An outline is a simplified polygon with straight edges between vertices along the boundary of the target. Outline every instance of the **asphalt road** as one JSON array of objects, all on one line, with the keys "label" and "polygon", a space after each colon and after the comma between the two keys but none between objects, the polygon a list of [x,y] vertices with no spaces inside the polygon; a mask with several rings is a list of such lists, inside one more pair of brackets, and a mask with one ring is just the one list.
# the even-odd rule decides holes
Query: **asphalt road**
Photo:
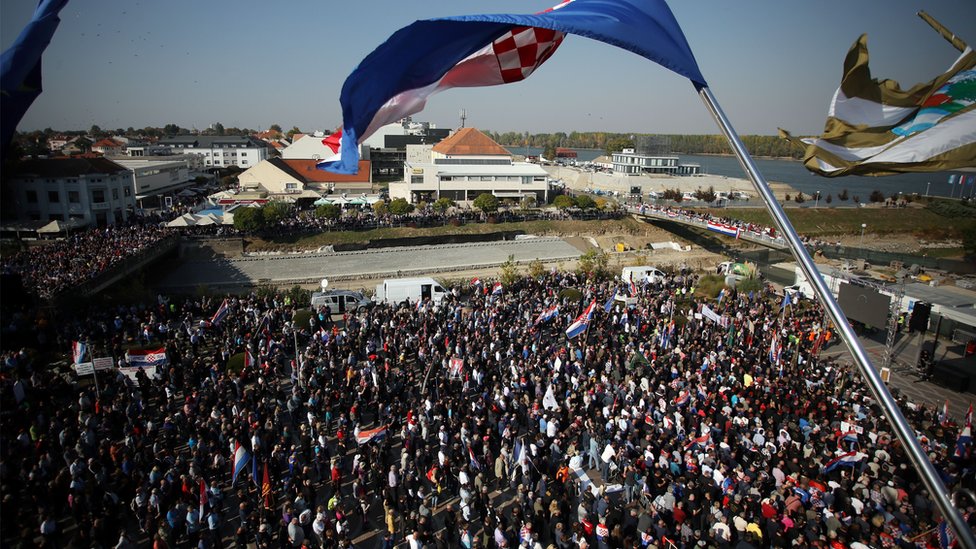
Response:
[{"label": "asphalt road", "polygon": [[277,284],[297,284],[317,282],[323,277],[332,280],[408,276],[494,266],[504,263],[511,254],[519,263],[538,259],[545,261],[574,260],[582,254],[578,249],[560,238],[538,238],[518,241],[390,248],[354,252],[289,254],[227,259],[188,260],[176,266],[155,285],[161,289],[184,289],[202,286],[219,287],[264,283]]}]

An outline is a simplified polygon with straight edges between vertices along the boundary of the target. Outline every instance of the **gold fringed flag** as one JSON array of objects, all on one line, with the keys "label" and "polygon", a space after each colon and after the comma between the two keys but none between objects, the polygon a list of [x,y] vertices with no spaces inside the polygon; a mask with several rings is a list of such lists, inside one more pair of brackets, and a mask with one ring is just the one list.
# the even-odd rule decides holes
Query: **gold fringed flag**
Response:
[{"label": "gold fringed flag", "polygon": [[852,175],[882,176],[905,172],[929,172],[976,166],[976,53],[965,44],[961,55],[946,72],[927,82],[902,90],[896,81],[872,79],[869,67],[866,35],[862,35],[851,48],[845,60],[842,81],[831,102],[823,135],[815,138],[795,138],[782,129],[780,135],[806,150],[803,163],[812,172],[829,177]]}]

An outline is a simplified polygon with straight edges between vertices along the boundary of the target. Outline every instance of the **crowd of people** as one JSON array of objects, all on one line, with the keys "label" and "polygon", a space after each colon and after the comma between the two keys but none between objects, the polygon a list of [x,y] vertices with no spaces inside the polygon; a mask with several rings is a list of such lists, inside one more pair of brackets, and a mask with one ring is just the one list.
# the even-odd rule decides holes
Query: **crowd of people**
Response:
[{"label": "crowd of people", "polygon": [[[5,351],[2,374],[2,515],[4,545],[62,547],[219,547],[252,543],[259,547],[543,547],[654,548],[877,547],[935,543],[941,517],[855,370],[837,360],[822,312],[810,305],[784,307],[768,290],[704,295],[696,273],[679,271],[654,284],[624,289],[617,282],[561,272],[519,280],[496,291],[460,283],[442,303],[381,304],[339,317],[324,308],[305,316],[288,296],[160,298],[151,304],[94,310],[49,327],[66,356],[72,341],[83,341],[95,356],[123,357],[131,345],[166,349],[153,377],[104,371],[97,386],[38,362],[26,351]],[[959,437],[962,422],[938,418],[934,407],[902,401],[903,408],[949,488],[974,486],[972,445]],[[976,501],[962,510],[976,527]],[[590,314],[586,330],[575,329],[581,312]]]}]

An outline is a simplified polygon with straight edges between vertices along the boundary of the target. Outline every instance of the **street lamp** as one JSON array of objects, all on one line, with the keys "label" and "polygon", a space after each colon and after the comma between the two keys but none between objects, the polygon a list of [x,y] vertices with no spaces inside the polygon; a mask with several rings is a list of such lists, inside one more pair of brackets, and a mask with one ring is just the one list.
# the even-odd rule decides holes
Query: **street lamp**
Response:
[{"label": "street lamp", "polygon": [[817,209],[819,203],[819,199],[821,195],[821,191],[819,190],[817,190],[815,196],[815,209]]},{"label": "street lamp", "polygon": [[929,195],[930,182],[927,182],[927,184],[925,196],[928,197]]},{"label": "street lamp", "polygon": [[861,224],[861,229],[860,242],[859,247],[863,249],[863,241],[864,233],[866,226],[865,222]]}]

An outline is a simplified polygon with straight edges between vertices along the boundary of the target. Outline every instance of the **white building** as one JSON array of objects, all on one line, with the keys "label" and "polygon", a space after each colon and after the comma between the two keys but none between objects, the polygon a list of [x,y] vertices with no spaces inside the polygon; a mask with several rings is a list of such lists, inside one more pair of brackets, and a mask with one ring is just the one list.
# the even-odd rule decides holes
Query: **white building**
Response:
[{"label": "white building", "polygon": [[509,198],[517,200],[529,195],[535,196],[538,203],[548,202],[548,191],[547,172],[539,165],[521,162],[513,162],[511,153],[475,128],[462,128],[436,145],[408,145],[404,167],[405,181],[390,184],[390,198],[404,198],[411,202],[425,201],[430,202],[445,197],[460,203],[469,203],[483,193],[493,194],[501,199]]},{"label": "white building", "polygon": [[693,164],[680,164],[678,156],[654,156],[642,154],[631,148],[612,153],[612,164],[614,173],[631,175],[650,174],[685,175],[698,175],[700,171],[700,166]]},{"label": "white building", "polygon": [[132,171],[137,201],[176,192],[192,185],[200,162],[199,155],[174,155],[159,157],[119,157],[111,160]]},{"label": "white building", "polygon": [[268,158],[268,148],[266,143],[250,136],[212,136],[183,135],[162,138],[157,144],[174,149],[175,154],[195,154],[203,156],[203,168],[236,166],[245,169],[255,166],[261,161]]},{"label": "white building", "polygon": [[111,225],[125,221],[134,211],[136,205],[132,172],[119,164],[103,157],[32,159],[21,162],[10,181],[10,190],[18,221],[66,221],[74,219],[86,224]]}]

